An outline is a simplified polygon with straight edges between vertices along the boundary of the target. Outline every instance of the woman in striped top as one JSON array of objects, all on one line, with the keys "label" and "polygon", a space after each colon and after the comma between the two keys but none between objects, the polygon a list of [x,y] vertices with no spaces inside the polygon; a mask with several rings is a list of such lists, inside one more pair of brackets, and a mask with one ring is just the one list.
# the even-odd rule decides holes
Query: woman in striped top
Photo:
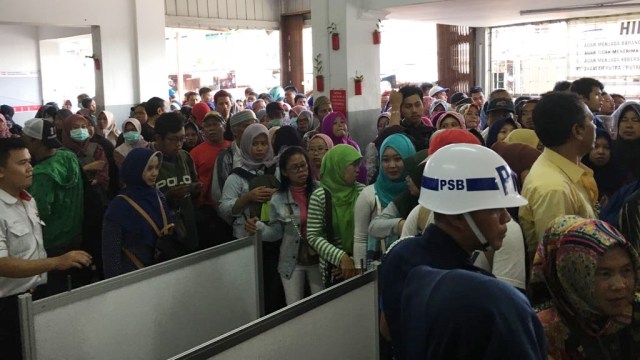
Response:
[{"label": "woman in striped top", "polygon": [[[320,171],[320,187],[313,191],[309,201],[307,229],[308,244],[317,251],[320,257],[320,266],[325,286],[333,285],[335,281],[330,281],[332,277],[336,280],[342,280],[355,276],[357,272],[351,257],[353,253],[354,223],[354,209],[356,201],[364,185],[357,182],[362,157],[358,151],[350,145],[340,144],[328,151],[323,159]],[[325,214],[327,195],[330,195],[331,214]],[[327,224],[327,219],[332,219],[331,224]],[[331,269],[331,275],[327,271]]]}]

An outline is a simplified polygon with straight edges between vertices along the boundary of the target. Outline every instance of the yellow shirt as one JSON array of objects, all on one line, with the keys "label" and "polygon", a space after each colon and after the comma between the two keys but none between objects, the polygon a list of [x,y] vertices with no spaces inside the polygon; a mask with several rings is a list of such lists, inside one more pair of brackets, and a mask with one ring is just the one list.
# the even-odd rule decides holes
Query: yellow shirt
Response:
[{"label": "yellow shirt", "polygon": [[592,170],[582,164],[572,162],[549,148],[545,148],[542,154],[533,165],[523,185],[522,196],[528,200],[528,204],[519,208],[519,220],[525,236],[529,258],[532,259],[549,223],[558,217],[565,215],[574,215],[586,218],[596,218],[594,206],[598,197],[598,191]]}]

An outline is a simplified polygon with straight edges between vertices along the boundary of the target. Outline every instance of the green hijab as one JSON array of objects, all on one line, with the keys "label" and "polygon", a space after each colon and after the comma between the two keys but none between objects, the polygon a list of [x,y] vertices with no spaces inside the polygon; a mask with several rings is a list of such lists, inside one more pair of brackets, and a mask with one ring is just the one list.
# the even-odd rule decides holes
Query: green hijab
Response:
[{"label": "green hijab", "polygon": [[320,170],[320,183],[323,188],[330,192],[332,200],[333,218],[333,227],[335,236],[340,238],[343,246],[343,250],[352,255],[354,231],[354,209],[356,201],[362,188],[358,183],[351,185],[345,183],[344,178],[345,169],[354,162],[362,158],[361,154],[352,146],[344,144],[339,144],[330,149],[323,158]]}]

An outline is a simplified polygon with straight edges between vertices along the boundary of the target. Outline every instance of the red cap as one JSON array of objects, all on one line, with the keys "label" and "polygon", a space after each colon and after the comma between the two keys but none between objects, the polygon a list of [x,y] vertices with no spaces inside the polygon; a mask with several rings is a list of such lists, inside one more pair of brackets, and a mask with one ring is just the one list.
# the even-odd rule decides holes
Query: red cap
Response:
[{"label": "red cap", "polygon": [[446,145],[462,143],[470,144],[474,144],[481,145],[480,140],[467,130],[459,129],[448,129],[436,134],[431,140],[429,145],[428,154],[430,156],[438,150]]},{"label": "red cap", "polygon": [[210,110],[208,104],[200,102],[200,103],[195,104],[192,109],[192,115],[195,119],[195,123],[200,127],[202,127],[202,124],[205,116]]}]

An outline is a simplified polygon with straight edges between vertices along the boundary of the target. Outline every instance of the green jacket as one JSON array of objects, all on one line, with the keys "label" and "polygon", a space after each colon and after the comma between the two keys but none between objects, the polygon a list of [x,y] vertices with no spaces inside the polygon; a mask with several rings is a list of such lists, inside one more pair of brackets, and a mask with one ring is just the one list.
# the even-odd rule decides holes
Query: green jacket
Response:
[{"label": "green jacket", "polygon": [[43,228],[44,245],[45,249],[69,245],[73,239],[81,234],[83,215],[83,186],[80,166],[76,155],[66,150],[57,150],[54,156],[47,158],[36,165],[33,170],[33,182],[28,191],[36,201],[40,218],[46,224]]}]

